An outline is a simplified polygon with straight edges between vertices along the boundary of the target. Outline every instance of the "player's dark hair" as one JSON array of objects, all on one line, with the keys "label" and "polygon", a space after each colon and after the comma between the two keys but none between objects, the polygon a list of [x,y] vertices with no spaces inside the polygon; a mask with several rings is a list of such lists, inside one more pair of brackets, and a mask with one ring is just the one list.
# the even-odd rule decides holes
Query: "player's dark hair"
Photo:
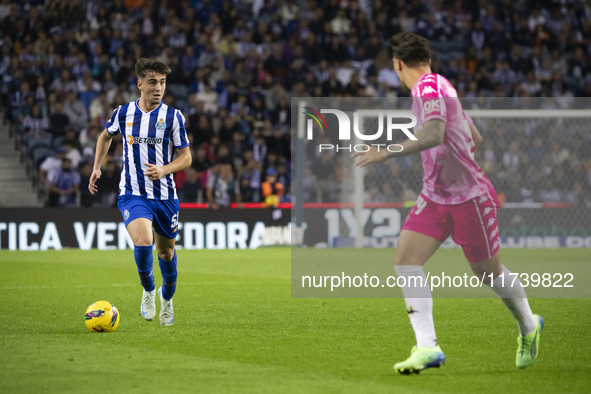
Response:
[{"label": "player's dark hair", "polygon": [[429,42],[427,39],[416,34],[408,32],[402,32],[393,36],[390,42],[393,48],[393,57],[402,61],[409,67],[415,67],[418,65],[428,64],[431,57]]},{"label": "player's dark hair", "polygon": [[163,63],[158,61],[152,60],[145,58],[140,58],[135,65],[135,69],[138,79],[142,79],[146,77],[149,72],[154,72],[158,74],[167,75],[171,73],[170,67]]}]

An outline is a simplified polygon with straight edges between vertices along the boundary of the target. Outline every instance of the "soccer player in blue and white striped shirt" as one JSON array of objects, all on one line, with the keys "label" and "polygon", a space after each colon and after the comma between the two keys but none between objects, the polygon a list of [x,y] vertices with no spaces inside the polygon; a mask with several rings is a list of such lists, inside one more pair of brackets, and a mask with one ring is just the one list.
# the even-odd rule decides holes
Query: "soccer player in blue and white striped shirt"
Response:
[{"label": "soccer player in blue and white striped shirt", "polygon": [[152,269],[153,264],[152,247],[154,238],[158,255],[158,259],[163,278],[163,286],[158,289],[161,302],[160,321],[163,326],[172,325],[174,316],[172,300],[176,287],[177,275],[175,245],[178,224],[179,202],[172,174],[189,166],[192,161],[185,125],[185,119],[180,111],[163,103],[162,99],[166,88],[166,77],[172,70],[163,63],[142,58],[136,64],[135,68],[138,79],[137,85],[141,92],[140,99],[116,108],[97,142],[94,166],[89,185],[92,195],[98,191],[96,184],[101,175],[101,166],[109,149],[113,137],[118,133],[122,134],[124,141],[124,153],[118,205],[129,233],[135,246],[135,258],[143,290],[141,313],[146,320],[152,320],[156,314],[155,303],[156,293]]}]

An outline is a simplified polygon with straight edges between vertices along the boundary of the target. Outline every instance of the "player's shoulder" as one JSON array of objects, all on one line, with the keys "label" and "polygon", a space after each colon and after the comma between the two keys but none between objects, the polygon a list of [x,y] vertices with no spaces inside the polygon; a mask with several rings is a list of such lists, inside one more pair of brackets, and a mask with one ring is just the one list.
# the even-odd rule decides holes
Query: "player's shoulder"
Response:
[{"label": "player's shoulder", "polygon": [[449,81],[442,75],[434,73],[429,73],[421,76],[415,85],[412,92],[414,97],[457,97],[457,93]]},{"label": "player's shoulder", "polygon": [[[180,109],[171,106],[167,106],[168,109],[173,113],[175,118],[180,117],[184,123],[185,121],[185,117]],[[167,105],[163,103],[163,106]]]},{"label": "player's shoulder", "polygon": [[440,97],[439,86],[440,86],[439,82],[440,74],[428,73],[422,75],[416,83],[413,88],[412,93],[413,97]]},{"label": "player's shoulder", "polygon": [[117,114],[121,109],[123,106],[124,105],[120,105],[116,107],[113,111],[113,115]]},{"label": "player's shoulder", "polygon": [[127,109],[131,106],[135,105],[135,102],[133,101],[117,106],[114,110],[113,113],[113,115],[115,115],[119,113],[121,114],[126,113]]}]

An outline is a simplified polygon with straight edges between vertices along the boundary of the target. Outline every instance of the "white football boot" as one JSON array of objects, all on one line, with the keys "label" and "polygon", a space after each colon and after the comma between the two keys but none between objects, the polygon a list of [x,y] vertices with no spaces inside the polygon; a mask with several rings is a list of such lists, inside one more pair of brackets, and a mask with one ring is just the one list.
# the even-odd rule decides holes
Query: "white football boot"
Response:
[{"label": "white football boot", "polygon": [[168,300],[164,300],[162,293],[162,286],[158,290],[158,294],[160,298],[161,302],[160,318],[160,322],[162,326],[172,326],[174,319],[174,315],[173,304],[172,299]]},{"label": "white football boot", "polygon": [[143,288],[143,293],[141,305],[141,313],[145,320],[150,321],[154,319],[156,312],[155,300],[156,294],[156,290],[147,291]]}]

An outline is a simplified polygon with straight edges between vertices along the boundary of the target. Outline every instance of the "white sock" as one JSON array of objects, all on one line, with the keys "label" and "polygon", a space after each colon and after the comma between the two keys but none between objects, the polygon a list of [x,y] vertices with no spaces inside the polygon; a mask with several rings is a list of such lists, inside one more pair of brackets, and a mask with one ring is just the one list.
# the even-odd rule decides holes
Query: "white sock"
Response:
[{"label": "white sock", "polygon": [[[406,286],[402,287],[402,291],[405,301],[408,315],[415,334],[418,347],[437,347],[437,342],[432,314],[433,306],[433,301],[431,292],[429,286],[423,287],[419,285],[426,282],[423,266],[403,265],[394,267],[398,276],[406,278]],[[421,281],[417,281],[417,285],[414,287],[415,279],[409,281],[409,277],[422,277]]]},{"label": "white sock", "polygon": [[516,320],[520,331],[521,335],[529,334],[535,330],[537,323],[530,308],[524,289],[518,277],[509,274],[512,273],[503,265],[502,273],[504,277],[504,287],[503,280],[500,276],[494,279],[492,288],[501,299]]}]

